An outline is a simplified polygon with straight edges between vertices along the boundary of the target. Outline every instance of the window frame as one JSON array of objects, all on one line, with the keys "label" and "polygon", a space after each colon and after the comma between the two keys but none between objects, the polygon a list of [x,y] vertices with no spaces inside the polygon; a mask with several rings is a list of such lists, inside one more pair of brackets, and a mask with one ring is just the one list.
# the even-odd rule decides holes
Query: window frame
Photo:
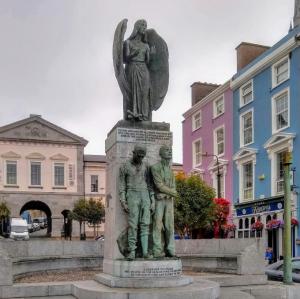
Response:
[{"label": "window frame", "polygon": [[[248,81],[240,87],[239,91],[240,99],[240,108],[245,106],[254,101],[254,92],[253,83],[253,79],[252,79]],[[251,84],[251,90],[252,96],[251,100],[246,103],[244,103],[244,100],[243,100],[245,96],[242,91],[243,91],[248,84]],[[248,95],[247,93],[246,95]]]},{"label": "window frame", "polygon": [[[221,157],[225,155],[225,126],[224,124],[214,129],[213,133],[214,149],[214,154],[219,157]],[[223,152],[219,154],[218,151],[218,146],[219,144],[217,140],[217,132],[222,129],[223,131]]]},{"label": "window frame", "polygon": [[[193,114],[192,117],[192,130],[193,132],[197,130],[202,127],[202,110],[199,110]],[[196,120],[197,122],[196,116],[199,115],[200,115],[199,119],[198,119],[200,123],[199,126],[196,126]]]},{"label": "window frame", "polygon": [[[240,178],[239,182],[240,188],[240,192],[239,196],[240,198],[240,202],[246,202],[253,201],[255,197],[255,164],[253,160],[251,159],[249,160],[243,161],[240,165],[239,178]],[[245,186],[244,177],[244,165],[251,163],[252,165],[252,198],[248,199],[249,198],[245,199],[245,191],[244,184]]]},{"label": "window frame", "polygon": [[[240,115],[240,147],[244,147],[254,143],[254,109],[252,108],[246,111],[241,114]],[[252,138],[251,142],[247,143],[244,143],[245,139],[244,132],[244,116],[249,113],[251,113],[252,117]]]},{"label": "window frame", "polygon": [[[271,99],[272,103],[271,102],[272,118],[272,134],[275,134],[284,130],[290,127],[290,92],[289,87],[288,87],[273,95]],[[277,129],[277,120],[276,118],[277,114],[275,114],[276,110],[276,100],[284,94],[286,93],[287,95],[287,99],[288,117],[288,122],[287,126]]]},{"label": "window frame", "polygon": [[[225,198],[226,190],[225,191],[226,186],[225,182],[226,178],[226,173],[223,168],[224,167],[220,166],[219,171],[221,175],[221,181],[220,179],[221,184],[221,188],[220,193],[222,198]],[[217,170],[216,170],[214,171],[213,172],[213,187],[215,190],[217,196],[218,189],[218,185]],[[222,189],[222,185],[223,187],[223,192]]]},{"label": "window frame", "polygon": [[[274,88],[280,85],[286,81],[290,79],[290,60],[289,56],[285,56],[278,61],[272,65],[272,88]],[[279,65],[284,64],[282,63],[286,60],[287,62],[287,78],[286,78],[282,81],[278,83],[276,79],[277,79],[278,75],[276,72],[276,69],[277,71]]]},{"label": "window frame", "polygon": [[[95,174],[91,174],[90,177],[90,187],[91,193],[98,193],[99,191],[99,175]],[[93,189],[92,177],[97,177],[96,183],[97,181],[96,186],[97,187],[95,192]]]},{"label": "window frame", "polygon": [[[36,187],[41,187],[42,185],[42,165],[41,161],[31,160],[29,162],[29,186]],[[32,164],[34,163],[39,164],[40,166],[40,184],[32,184]]]},{"label": "window frame", "polygon": [[[66,186],[66,166],[64,162],[60,161],[56,161],[54,162],[53,163],[53,184],[54,188],[65,188]],[[64,170],[63,175],[64,173],[64,184],[62,185],[58,185],[56,184],[55,175],[55,166],[57,166],[59,164],[63,165]]]},{"label": "window frame", "polygon": [[[193,168],[200,166],[202,163],[202,150],[203,146],[202,142],[202,138],[197,138],[199,139],[194,140],[192,144],[192,156]],[[198,154],[200,153],[200,162],[198,163],[196,163],[196,157],[195,146],[197,142],[200,142],[200,150]]]},{"label": "window frame", "polygon": [[[213,119],[217,118],[225,113],[225,103],[224,94],[216,98],[213,102]],[[223,111],[217,114],[217,103],[220,99],[223,103]]]},{"label": "window frame", "polygon": [[[18,184],[18,162],[17,160],[7,159],[4,164],[5,166],[5,185],[10,186],[17,186]],[[11,184],[12,183],[8,183],[8,178],[7,165],[9,164],[13,164],[17,167],[16,168],[15,183]]]}]

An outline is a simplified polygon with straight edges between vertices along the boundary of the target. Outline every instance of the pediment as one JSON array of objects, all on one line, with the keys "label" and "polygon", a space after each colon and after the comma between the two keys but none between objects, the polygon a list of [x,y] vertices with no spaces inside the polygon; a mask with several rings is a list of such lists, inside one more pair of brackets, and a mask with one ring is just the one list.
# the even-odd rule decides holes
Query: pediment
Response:
[{"label": "pediment", "polygon": [[69,160],[69,158],[61,154],[57,154],[50,157],[51,160],[61,161],[65,161]]},{"label": "pediment", "polygon": [[269,138],[268,141],[264,144],[264,148],[268,150],[269,149],[279,146],[285,143],[288,145],[290,145],[290,144],[296,136],[296,134],[290,133],[278,133]]},{"label": "pediment", "polygon": [[49,122],[45,120],[40,117],[34,116],[8,125],[0,128],[0,140],[6,140],[35,141],[51,143],[72,144],[77,144],[86,145],[88,141],[72,133]]},{"label": "pediment", "polygon": [[46,157],[39,153],[31,153],[25,157],[28,159],[37,160],[45,160],[46,158]]},{"label": "pediment", "polygon": [[2,158],[9,159],[18,159],[22,157],[16,153],[12,151],[8,151],[10,152],[7,152],[1,155]]},{"label": "pediment", "polygon": [[213,170],[217,168],[218,166],[220,167],[224,167],[222,166],[228,165],[228,160],[224,159],[218,159],[218,162],[217,159],[215,159],[209,163],[208,168],[209,170]]},{"label": "pediment", "polygon": [[244,148],[240,149],[233,157],[233,160],[238,160],[252,156],[257,154],[258,150],[257,149],[249,148]]}]

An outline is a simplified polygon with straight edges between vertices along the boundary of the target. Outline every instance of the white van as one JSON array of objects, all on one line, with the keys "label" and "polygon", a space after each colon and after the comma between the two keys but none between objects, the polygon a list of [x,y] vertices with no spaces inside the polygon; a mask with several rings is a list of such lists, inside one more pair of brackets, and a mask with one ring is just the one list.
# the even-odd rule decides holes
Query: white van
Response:
[{"label": "white van", "polygon": [[21,218],[11,218],[10,229],[10,238],[16,240],[28,240],[29,238],[28,228],[27,221]]}]

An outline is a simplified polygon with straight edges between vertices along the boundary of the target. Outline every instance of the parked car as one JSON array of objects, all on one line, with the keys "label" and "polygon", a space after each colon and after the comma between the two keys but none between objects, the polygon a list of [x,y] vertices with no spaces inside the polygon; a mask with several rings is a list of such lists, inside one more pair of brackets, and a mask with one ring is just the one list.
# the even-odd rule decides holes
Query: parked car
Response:
[{"label": "parked car", "polygon": [[[268,277],[269,280],[277,280],[282,281],[283,279],[283,260],[282,260],[268,266],[265,272],[265,273]],[[292,278],[294,282],[300,282],[300,257],[297,257],[292,259]]]},{"label": "parked car", "polygon": [[27,240],[29,239],[28,226],[27,221],[21,218],[12,218],[10,224],[10,238],[14,239],[15,240]]},{"label": "parked car", "polygon": [[33,227],[33,230],[36,231],[40,230],[40,226],[39,223],[35,222],[32,223]]},{"label": "parked car", "polygon": [[27,228],[28,226],[28,232],[30,233],[34,231],[33,224],[32,223],[28,223]]},{"label": "parked car", "polygon": [[42,229],[46,228],[47,226],[46,222],[48,221],[44,218],[42,217],[40,217],[38,218],[33,219],[33,223],[37,223],[39,224],[39,228]]}]

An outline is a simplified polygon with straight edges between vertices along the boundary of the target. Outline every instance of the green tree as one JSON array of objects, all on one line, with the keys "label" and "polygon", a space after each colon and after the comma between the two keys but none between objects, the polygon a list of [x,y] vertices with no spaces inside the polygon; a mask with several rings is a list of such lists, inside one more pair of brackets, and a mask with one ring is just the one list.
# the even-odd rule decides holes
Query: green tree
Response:
[{"label": "green tree", "polygon": [[193,238],[198,237],[201,232],[205,231],[208,227],[212,228],[212,224],[214,219],[215,202],[212,200],[215,196],[215,190],[198,177],[200,176],[192,175],[187,177],[182,174],[176,175],[176,187],[178,195],[174,202],[174,220],[175,230],[182,236],[187,232],[191,233]]},{"label": "green tree", "polygon": [[3,233],[3,231],[4,221],[8,219],[10,215],[10,210],[7,205],[6,202],[1,202],[0,205],[0,235],[4,234]]},{"label": "green tree", "polygon": [[86,200],[83,198],[81,198],[74,203],[74,207],[70,215],[71,218],[79,222],[80,228],[80,236],[82,236],[82,225],[86,220],[87,222],[87,217],[88,209]]},{"label": "green tree", "polygon": [[104,206],[101,201],[95,200],[91,198],[90,198],[88,202],[87,203],[87,220],[92,226],[93,224],[94,232],[94,239],[96,236],[96,226],[100,224],[104,221],[105,211]]}]

